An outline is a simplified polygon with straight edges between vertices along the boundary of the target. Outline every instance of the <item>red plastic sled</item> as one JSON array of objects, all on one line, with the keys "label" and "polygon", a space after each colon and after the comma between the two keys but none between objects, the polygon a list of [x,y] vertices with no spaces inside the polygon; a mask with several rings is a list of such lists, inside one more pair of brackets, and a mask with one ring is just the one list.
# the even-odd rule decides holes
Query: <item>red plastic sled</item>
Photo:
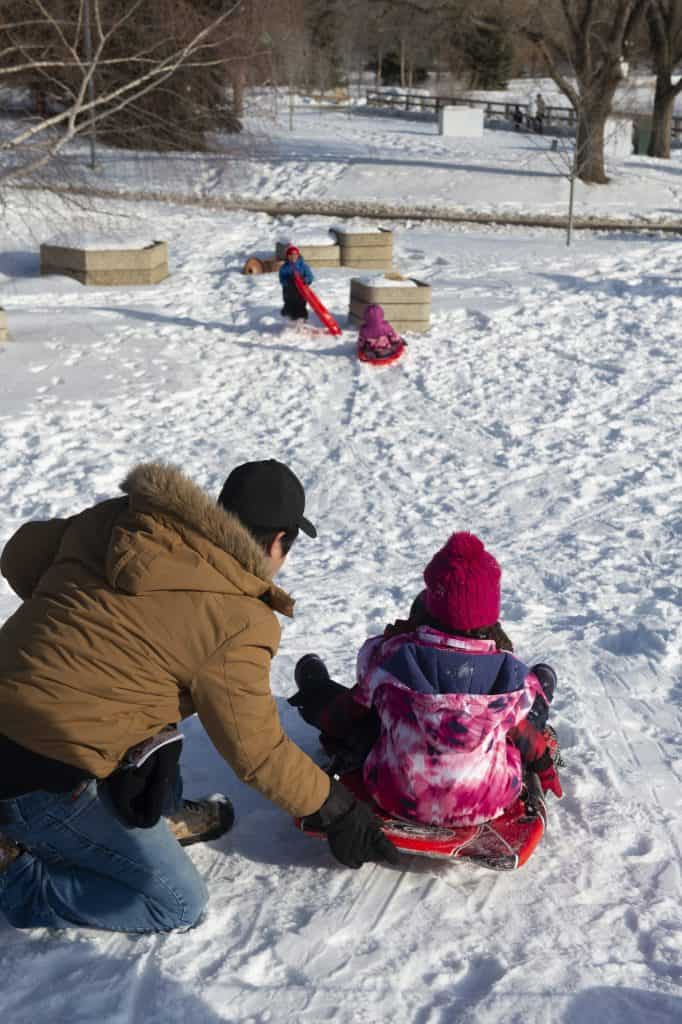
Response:
[{"label": "red plastic sled", "polygon": [[[479,825],[459,827],[430,826],[392,817],[373,803],[366,792],[360,771],[353,771],[341,776],[341,780],[358,799],[370,804],[386,836],[401,852],[436,858],[449,858],[465,860],[495,870],[514,870],[526,863],[540,842],[546,827],[546,813],[536,776],[530,776],[522,796],[499,817]],[[322,836],[322,833],[310,831],[311,835]],[[301,821],[296,819],[298,827],[303,828]],[[529,796],[532,789],[532,802]]]},{"label": "red plastic sled", "polygon": [[358,343],[357,355],[359,360],[370,365],[379,366],[384,366],[392,364],[398,361],[403,355],[407,346],[403,339],[400,339],[400,343],[391,354],[383,358],[373,358],[367,355],[361,345]]},{"label": "red plastic sled", "polygon": [[294,270],[293,277],[299,293],[309,304],[325,327],[330,334],[335,335],[339,335],[343,332],[333,317],[315,294],[303,280],[297,271]]}]

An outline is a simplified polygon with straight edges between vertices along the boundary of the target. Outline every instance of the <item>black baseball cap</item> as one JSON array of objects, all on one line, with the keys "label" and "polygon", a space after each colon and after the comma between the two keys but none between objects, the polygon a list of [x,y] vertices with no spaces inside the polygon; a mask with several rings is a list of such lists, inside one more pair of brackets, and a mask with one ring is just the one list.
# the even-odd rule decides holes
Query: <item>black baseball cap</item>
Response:
[{"label": "black baseball cap", "polygon": [[305,506],[305,494],[303,486],[291,469],[274,459],[245,463],[235,468],[227,478],[217,501],[226,509],[234,513],[244,525],[266,529],[291,529],[297,527],[314,539],[317,535],[315,527],[303,514]]}]

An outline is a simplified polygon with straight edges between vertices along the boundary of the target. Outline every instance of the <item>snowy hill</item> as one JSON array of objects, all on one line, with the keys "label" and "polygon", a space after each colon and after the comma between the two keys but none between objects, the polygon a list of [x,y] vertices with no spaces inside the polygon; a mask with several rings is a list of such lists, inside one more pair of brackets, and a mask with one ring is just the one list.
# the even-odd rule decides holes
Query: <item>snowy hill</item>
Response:
[{"label": "snowy hill", "polygon": [[[316,757],[316,737],[287,704],[296,658],[311,649],[325,656],[336,678],[351,683],[358,644],[409,607],[427,559],[454,528],[478,532],[503,565],[503,622],[522,658],[552,662],[561,680],[552,715],[566,758],[563,802],[551,802],[547,839],[524,870],[508,875],[422,860],[407,860],[403,871],[369,865],[355,873],[335,864],[324,843],[301,836],[281,812],[237,782],[194,719],[186,723],[185,768],[187,795],[226,791],[235,802],[238,822],[230,835],[189,852],[211,888],[207,917],[190,933],[138,937],[83,931],[19,933],[0,923],[0,1005],[11,1024],[118,1024],[334,1022],[338,1024],[521,1024],[665,1024],[682,1019],[682,736],[681,381],[682,239],[580,234],[568,250],[560,233],[394,224],[398,267],[434,286],[433,328],[410,338],[407,359],[382,371],[357,363],[351,330],[339,338],[303,336],[281,326],[276,275],[245,277],[239,271],[248,253],[270,250],[281,233],[322,232],[339,218],[280,219],[159,204],[102,204],[81,218],[81,229],[168,240],[173,276],[155,288],[87,288],[61,277],[38,277],[38,241],[80,222],[70,209],[37,196],[18,196],[7,213],[0,248],[0,286],[13,340],[0,346],[0,547],[23,520],[70,513],[113,494],[130,465],[149,458],[173,461],[212,494],[238,461],[273,456],[291,464],[304,481],[319,539],[297,543],[280,581],[297,599],[297,618],[285,623],[272,683],[286,730]],[[645,194],[656,211],[679,203],[679,164],[633,159],[624,172],[642,191],[599,191],[599,203],[633,209]],[[486,201],[488,182],[517,180],[529,205],[536,184],[518,172],[519,157],[490,148],[482,172],[464,152],[462,178],[473,200]],[[330,170],[323,183],[333,196],[352,189],[352,164],[343,164],[310,119],[290,146]],[[389,161],[374,168],[384,194],[395,195],[419,134],[403,122]],[[317,291],[344,325],[350,270],[320,270]],[[0,582],[0,617],[12,612],[17,598]],[[417,167],[408,168],[404,194],[418,188]],[[300,174],[307,189],[315,180],[301,154]],[[296,172],[287,163],[281,187],[292,188]],[[649,173],[667,184],[649,193]],[[264,169],[264,195],[275,179]]]}]

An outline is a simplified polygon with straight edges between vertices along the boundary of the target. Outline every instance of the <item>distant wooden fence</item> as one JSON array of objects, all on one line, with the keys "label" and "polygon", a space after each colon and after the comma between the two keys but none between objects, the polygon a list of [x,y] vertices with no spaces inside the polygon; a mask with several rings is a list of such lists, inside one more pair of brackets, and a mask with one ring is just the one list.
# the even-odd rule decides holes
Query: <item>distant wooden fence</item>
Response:
[{"label": "distant wooden fence", "polygon": [[[471,99],[462,97],[425,95],[417,93],[388,93],[381,90],[367,90],[366,94],[367,106],[388,108],[406,112],[420,112],[431,113],[436,117],[440,108],[447,105],[460,105],[472,107],[483,107],[485,116],[491,118],[500,117],[513,123],[517,106],[521,112],[523,118],[522,125],[530,131],[535,125],[535,119],[528,104],[512,102]],[[544,109],[543,126],[556,125],[571,128],[575,126],[576,116],[573,108],[554,106],[546,104]],[[675,116],[672,120],[672,136],[682,138],[682,116]],[[626,113],[618,111],[616,113],[634,120],[642,116],[641,113]]]}]

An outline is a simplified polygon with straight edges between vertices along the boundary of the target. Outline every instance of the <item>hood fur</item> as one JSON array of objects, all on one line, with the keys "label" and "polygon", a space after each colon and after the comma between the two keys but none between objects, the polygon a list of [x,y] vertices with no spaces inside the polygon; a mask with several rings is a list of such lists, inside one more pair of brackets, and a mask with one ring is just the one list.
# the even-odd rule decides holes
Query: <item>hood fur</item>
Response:
[{"label": "hood fur", "polygon": [[174,466],[161,463],[144,463],[136,466],[126,477],[120,485],[122,491],[133,498],[138,497],[161,512],[180,520],[237,560],[247,572],[263,580],[271,580],[263,550],[239,519],[216,503],[195,484]]}]

